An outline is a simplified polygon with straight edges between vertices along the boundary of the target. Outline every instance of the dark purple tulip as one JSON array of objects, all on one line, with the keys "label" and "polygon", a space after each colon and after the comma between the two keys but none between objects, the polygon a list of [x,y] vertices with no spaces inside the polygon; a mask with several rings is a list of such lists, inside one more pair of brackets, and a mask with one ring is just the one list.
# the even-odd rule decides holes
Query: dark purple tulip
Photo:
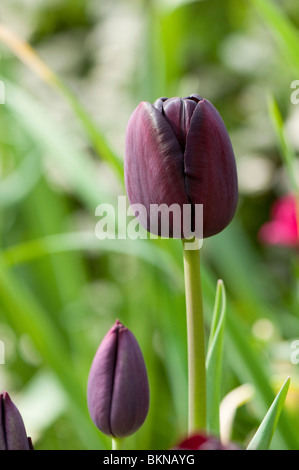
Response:
[{"label": "dark purple tulip", "polygon": [[0,450],[33,450],[32,446],[31,441],[27,436],[24,424],[20,413],[10,398],[7,392],[0,393]]},{"label": "dark purple tulip", "polygon": [[[141,102],[132,114],[127,127],[125,150],[125,183],[130,205],[141,204],[146,207],[146,215],[135,209],[135,214],[141,224],[148,230],[158,235],[167,236],[161,229],[161,215],[163,211],[152,212],[154,220],[151,225],[150,206],[165,204],[169,207],[174,204],[180,206],[182,215],[184,204],[190,207],[189,234],[182,230],[183,224],[182,218],[175,218],[169,210],[164,209],[169,221],[169,236],[176,238],[188,238],[194,231],[197,236],[194,214],[195,205],[203,204],[203,222],[202,233],[204,238],[217,234],[225,228],[233,218],[238,203],[238,188],[235,158],[228,132],[219,113],[209,101],[195,94],[185,98],[160,98],[155,103]],[[154,223],[159,219],[159,224]]]},{"label": "dark purple tulip", "polygon": [[147,415],[149,406],[149,388],[146,368],[141,350],[133,333],[118,321],[116,322],[103,339],[96,353],[89,373],[87,397],[89,411],[94,424],[104,433],[113,437],[124,437],[135,433],[143,423]]}]

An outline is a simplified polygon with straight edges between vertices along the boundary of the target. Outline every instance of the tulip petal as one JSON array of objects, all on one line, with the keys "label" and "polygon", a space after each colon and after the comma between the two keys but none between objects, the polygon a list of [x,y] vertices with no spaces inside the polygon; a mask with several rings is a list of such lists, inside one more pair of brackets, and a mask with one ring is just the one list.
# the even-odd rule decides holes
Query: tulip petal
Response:
[{"label": "tulip petal", "polygon": [[114,377],[117,349],[118,327],[118,323],[116,323],[105,336],[100,345],[93,360],[89,375],[88,384],[87,396],[89,412],[92,419],[96,426],[104,433],[108,435],[113,435],[110,424],[110,415]]},{"label": "tulip petal", "polygon": [[123,437],[133,434],[142,424],[147,416],[149,405],[149,388],[146,368],[140,348],[134,335],[123,325],[118,320],[103,339],[94,358],[89,374],[87,396],[89,413],[95,425],[105,434],[114,437]]},{"label": "tulip petal", "polygon": [[149,387],[145,363],[140,348],[136,339],[132,333],[126,328],[119,329],[118,340],[118,349],[114,380],[113,396],[111,410],[111,428],[113,435],[120,437],[124,437],[135,432],[143,423],[147,415],[149,406]]},{"label": "tulip petal", "polygon": [[164,97],[160,97],[162,98],[157,99],[153,104],[153,105],[161,114],[163,111],[163,103],[169,98]]},{"label": "tulip petal", "polygon": [[220,115],[214,106],[208,101],[203,99],[198,104],[193,113],[187,138],[185,154],[185,182],[187,194],[193,204],[203,204],[203,234],[204,238],[214,235],[224,229],[232,219],[235,212],[238,200],[238,188],[236,167],[233,149],[227,130]]},{"label": "tulip petal", "polygon": [[30,448],[24,424],[23,420],[19,411],[10,398],[7,392],[2,393],[1,408],[1,427],[4,428],[0,432],[0,450],[4,444],[6,450],[30,450]]},{"label": "tulip petal", "polygon": [[[134,111],[129,121],[126,134],[125,157],[125,184],[130,204],[143,204],[146,209],[146,216],[136,214],[141,225],[151,232],[158,235],[167,236],[159,230],[161,225],[156,226],[155,221],[150,215],[151,204],[168,206],[169,228],[174,227],[174,232],[178,232],[172,219],[173,214],[169,211],[169,207],[175,204],[181,208],[181,214],[183,205],[190,203],[185,191],[184,168],[184,159],[181,147],[172,128],[157,108],[148,102],[142,102]],[[182,219],[178,221],[180,227],[182,227]],[[170,230],[169,236],[173,236]],[[158,214],[160,224],[161,218]]]},{"label": "tulip petal", "polygon": [[164,102],[163,107],[164,116],[171,126],[176,136],[181,148],[183,153],[185,151],[186,141],[186,137],[189,130],[191,117],[196,106],[197,102],[191,99],[185,98],[187,99],[182,100],[179,98],[171,98]]},{"label": "tulip petal", "polygon": [[0,394],[0,450],[6,450],[5,427],[4,424],[4,409],[3,398],[3,394]]}]

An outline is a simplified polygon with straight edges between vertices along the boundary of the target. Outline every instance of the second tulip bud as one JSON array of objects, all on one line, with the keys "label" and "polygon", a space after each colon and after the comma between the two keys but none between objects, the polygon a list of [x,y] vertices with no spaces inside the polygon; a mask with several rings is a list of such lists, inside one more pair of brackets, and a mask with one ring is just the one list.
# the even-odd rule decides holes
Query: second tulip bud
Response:
[{"label": "second tulip bud", "polygon": [[120,438],[133,434],[143,423],[147,415],[149,406],[149,386],[146,368],[141,350],[135,337],[132,332],[118,321],[114,325],[108,332],[102,341],[96,353],[89,373],[87,397],[89,411],[94,424],[104,433],[110,436]]}]

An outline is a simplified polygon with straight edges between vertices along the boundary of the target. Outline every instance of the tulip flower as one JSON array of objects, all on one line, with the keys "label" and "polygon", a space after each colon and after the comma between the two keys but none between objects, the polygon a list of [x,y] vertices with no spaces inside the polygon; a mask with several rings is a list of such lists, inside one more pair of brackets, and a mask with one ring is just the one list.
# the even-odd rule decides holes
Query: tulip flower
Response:
[{"label": "tulip flower", "polygon": [[10,398],[9,394],[6,392],[0,393],[0,450],[32,450],[31,439],[27,437],[25,427],[20,413]]},{"label": "tulip flower", "polygon": [[294,247],[299,245],[299,232],[297,210],[297,202],[295,196],[292,194],[288,194],[278,199],[274,204],[271,210],[271,220],[265,223],[261,228],[259,232],[259,238],[262,243],[270,245],[276,245]]},{"label": "tulip flower", "polygon": [[133,434],[143,423],[147,415],[149,406],[149,388],[146,368],[141,350],[133,333],[118,321],[116,322],[103,339],[95,355],[89,374],[87,396],[89,412],[94,423],[103,433],[114,438],[121,438]]},{"label": "tulip flower", "polygon": [[197,239],[207,238],[220,232],[229,224],[235,213],[238,200],[238,186],[235,156],[226,127],[218,111],[209,101],[195,94],[184,98],[160,98],[153,103],[141,102],[134,111],[128,123],[126,135],[124,168],[126,190],[130,204],[140,224],[151,233],[162,237],[181,238],[183,243],[187,320],[188,354],[189,434],[206,429],[206,380],[203,307],[201,287],[200,258],[200,243],[192,243]]},{"label": "tulip flower", "polygon": [[[183,99],[177,98],[160,98],[155,103],[141,102],[132,114],[127,127],[125,150],[125,181],[128,198],[133,210],[138,205],[142,205],[146,210],[135,210],[135,214],[141,225],[154,234],[176,238],[189,238],[195,233],[196,238],[205,238],[217,234],[227,226],[234,216],[238,199],[238,190],[236,166],[232,145],[222,118],[214,106],[207,100],[194,94]],[[202,227],[197,226],[195,218],[195,207],[201,204],[203,209]],[[190,209],[187,225],[183,219],[185,207]],[[175,206],[181,210],[176,213],[170,209]],[[166,234],[163,228],[166,220]]]}]

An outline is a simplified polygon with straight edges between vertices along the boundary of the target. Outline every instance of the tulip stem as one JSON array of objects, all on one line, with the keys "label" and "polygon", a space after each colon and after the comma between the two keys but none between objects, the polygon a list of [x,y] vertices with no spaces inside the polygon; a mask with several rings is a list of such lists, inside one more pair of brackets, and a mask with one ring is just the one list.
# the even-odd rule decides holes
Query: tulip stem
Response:
[{"label": "tulip stem", "polygon": [[[200,249],[194,247],[194,240],[183,240],[184,268],[185,284],[186,306],[187,328],[188,356],[188,401],[188,426],[189,434],[200,431],[205,431],[206,427],[206,377],[205,356],[204,327],[203,308],[201,284],[200,259]],[[192,249],[188,248],[188,243],[193,243]]]},{"label": "tulip stem", "polygon": [[112,450],[124,450],[124,439],[120,438],[112,438]]}]

